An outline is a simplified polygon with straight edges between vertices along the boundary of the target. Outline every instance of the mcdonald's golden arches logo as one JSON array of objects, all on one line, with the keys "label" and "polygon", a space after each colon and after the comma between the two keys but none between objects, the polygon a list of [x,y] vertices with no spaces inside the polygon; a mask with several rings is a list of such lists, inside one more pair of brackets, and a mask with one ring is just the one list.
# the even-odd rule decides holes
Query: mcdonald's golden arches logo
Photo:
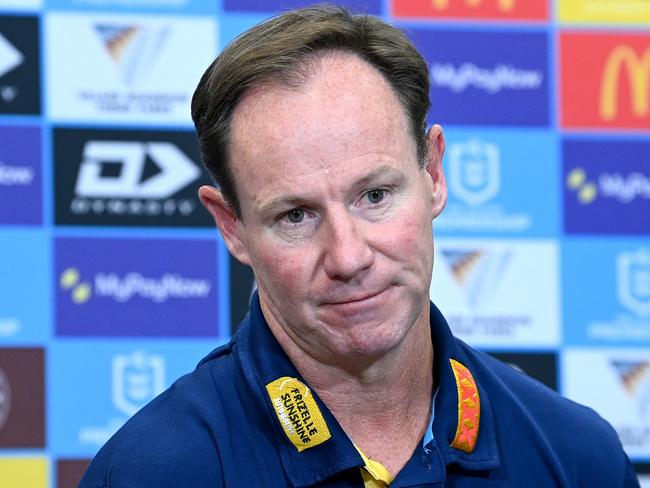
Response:
[{"label": "mcdonald's golden arches logo", "polygon": [[602,118],[608,121],[614,119],[618,114],[619,92],[620,81],[625,71],[629,85],[631,110],[635,117],[644,117],[650,113],[650,107],[649,103],[650,95],[650,47],[646,48],[640,55],[631,47],[627,45],[620,45],[612,50],[605,63],[602,76],[600,96],[599,112]]}]

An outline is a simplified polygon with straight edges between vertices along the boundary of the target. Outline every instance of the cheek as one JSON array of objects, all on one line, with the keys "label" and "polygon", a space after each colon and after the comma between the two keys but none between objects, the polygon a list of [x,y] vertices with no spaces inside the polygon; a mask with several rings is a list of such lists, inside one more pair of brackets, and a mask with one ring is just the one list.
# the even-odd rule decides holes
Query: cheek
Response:
[{"label": "cheek", "polygon": [[262,244],[255,247],[252,254],[253,268],[257,270],[256,277],[258,281],[258,286],[262,286],[268,294],[294,296],[307,286],[306,279],[303,275],[308,268],[307,261],[298,251],[281,246],[266,245]]},{"label": "cheek", "polygon": [[429,216],[421,207],[414,206],[412,211],[406,212],[388,224],[384,234],[390,236],[391,246],[397,254],[403,260],[411,260],[426,261],[432,258],[433,246],[432,228]]}]

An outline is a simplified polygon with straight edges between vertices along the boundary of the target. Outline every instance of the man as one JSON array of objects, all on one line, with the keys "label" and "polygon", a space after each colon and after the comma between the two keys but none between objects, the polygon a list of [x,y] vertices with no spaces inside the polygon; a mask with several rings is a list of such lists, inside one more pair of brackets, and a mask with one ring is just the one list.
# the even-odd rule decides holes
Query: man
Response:
[{"label": "man", "polygon": [[228,46],[204,74],[193,99],[192,110],[205,162],[220,188],[202,187],[199,194],[233,256],[253,268],[258,286],[248,315],[230,344],[211,353],[195,370],[134,416],[100,452],[82,481],[82,488],[104,487],[465,486],[621,487],[639,485],[613,429],[590,410],[570,402],[510,368],[455,340],[439,311],[428,301],[433,262],[432,222],[444,208],[447,192],[441,164],[445,145],[440,126],[424,131],[429,106],[427,69],[423,59],[402,33],[376,19],[325,6],[290,12],[255,27]]}]

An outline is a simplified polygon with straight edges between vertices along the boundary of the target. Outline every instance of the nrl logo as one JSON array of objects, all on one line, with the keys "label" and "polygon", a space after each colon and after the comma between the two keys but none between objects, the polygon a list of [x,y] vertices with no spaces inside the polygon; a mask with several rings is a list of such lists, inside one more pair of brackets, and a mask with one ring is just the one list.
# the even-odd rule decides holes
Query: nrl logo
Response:
[{"label": "nrl logo", "polygon": [[141,349],[129,355],[116,355],[112,362],[112,392],[113,402],[116,408],[128,416],[132,416],[141,408],[164,390],[165,376],[165,362],[162,356],[148,354]]},{"label": "nrl logo", "polygon": [[617,262],[618,290],[618,296],[620,303],[635,313],[640,316],[650,316],[650,252],[646,249],[640,249],[634,252],[622,253],[618,256]]},{"label": "nrl logo", "polygon": [[464,143],[453,144],[450,149],[450,188],[455,195],[466,203],[472,206],[478,206],[488,201],[497,195],[500,189],[500,158],[499,149],[496,144],[484,143],[475,138]]}]

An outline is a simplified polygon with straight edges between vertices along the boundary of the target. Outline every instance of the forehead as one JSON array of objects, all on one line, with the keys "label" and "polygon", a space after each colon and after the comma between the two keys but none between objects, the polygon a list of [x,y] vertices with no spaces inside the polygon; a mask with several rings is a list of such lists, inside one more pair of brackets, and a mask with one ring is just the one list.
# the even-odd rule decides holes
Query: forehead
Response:
[{"label": "forehead", "polygon": [[316,61],[305,82],[294,88],[268,84],[251,89],[243,96],[233,116],[230,141],[230,162],[240,200],[256,197],[250,191],[263,175],[267,183],[303,172],[314,172],[373,153],[410,159],[409,155],[415,155],[415,145],[410,133],[407,120],[400,103],[389,84],[377,69],[353,54],[338,52],[324,56]]}]

